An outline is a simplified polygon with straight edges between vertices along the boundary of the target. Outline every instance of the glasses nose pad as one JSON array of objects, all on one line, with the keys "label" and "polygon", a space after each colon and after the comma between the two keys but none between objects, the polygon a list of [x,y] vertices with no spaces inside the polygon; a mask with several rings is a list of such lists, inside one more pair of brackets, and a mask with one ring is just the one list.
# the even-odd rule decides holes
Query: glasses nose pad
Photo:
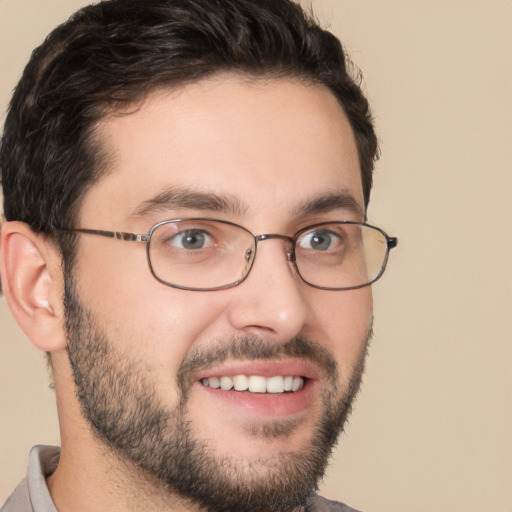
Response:
[{"label": "glasses nose pad", "polygon": [[244,256],[245,266],[240,277],[241,278],[245,278],[248,274],[252,266],[255,256],[255,251],[254,247],[249,247],[249,248],[245,250]]},{"label": "glasses nose pad", "polygon": [[288,239],[287,243],[286,252],[287,259],[289,262],[296,263],[295,245],[294,241]]}]

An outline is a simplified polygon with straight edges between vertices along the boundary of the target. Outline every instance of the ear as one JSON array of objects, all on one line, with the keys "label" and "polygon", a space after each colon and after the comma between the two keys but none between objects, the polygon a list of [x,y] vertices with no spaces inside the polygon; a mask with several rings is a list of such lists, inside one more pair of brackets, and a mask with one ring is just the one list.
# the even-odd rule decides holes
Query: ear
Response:
[{"label": "ear", "polygon": [[13,221],[3,223],[1,234],[0,249],[0,271],[2,287],[8,304],[18,324],[36,347],[47,352],[53,352],[66,348],[66,339],[64,327],[63,282],[60,253],[47,236],[33,232],[28,225],[22,222]]}]

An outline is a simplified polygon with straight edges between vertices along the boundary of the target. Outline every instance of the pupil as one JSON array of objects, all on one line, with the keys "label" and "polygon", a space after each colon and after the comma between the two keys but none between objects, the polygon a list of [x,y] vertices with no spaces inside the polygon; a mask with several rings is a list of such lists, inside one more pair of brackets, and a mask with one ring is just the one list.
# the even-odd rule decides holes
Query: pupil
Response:
[{"label": "pupil", "polygon": [[201,248],[204,244],[204,237],[205,236],[200,233],[189,233],[184,237],[183,246],[186,248],[192,249],[196,249]]},{"label": "pupil", "polygon": [[312,238],[311,246],[314,248],[318,250],[326,250],[329,248],[330,244],[330,238],[328,235],[324,234],[315,234]]}]

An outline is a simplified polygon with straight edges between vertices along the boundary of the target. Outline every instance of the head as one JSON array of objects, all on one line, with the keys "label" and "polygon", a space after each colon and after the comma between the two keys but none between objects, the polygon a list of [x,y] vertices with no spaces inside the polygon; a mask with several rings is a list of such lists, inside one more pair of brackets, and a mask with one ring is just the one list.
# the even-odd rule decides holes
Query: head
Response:
[{"label": "head", "polygon": [[[153,278],[140,245],[59,230],[63,227],[147,233],[152,224],[171,218],[210,217],[244,226],[254,234],[277,233],[290,237],[308,225],[334,220],[365,221],[377,145],[367,101],[350,73],[341,43],[290,1],[206,0],[112,0],[86,7],[54,31],[34,53],[12,98],[0,150],[5,219],[38,249],[47,269],[32,273],[33,308],[46,307],[52,328],[36,329],[35,315],[19,320],[43,349],[53,353],[57,393],[62,389],[61,408],[80,407],[74,421],[89,426],[91,443],[99,443],[138,474],[169,492],[212,510],[291,510],[306,503],[320,478],[360,383],[372,320],[370,288],[341,291],[318,290],[303,282],[285,255],[283,238],[262,239],[250,275],[238,286],[211,292],[171,288]],[[296,377],[295,392],[273,394],[219,389],[238,376],[255,377],[251,385],[284,386],[285,377]],[[31,252],[8,227],[4,231],[4,247],[22,246],[18,253],[29,261]],[[2,270],[10,305],[16,302],[10,280],[9,250],[4,249]],[[76,427],[63,423],[63,452]]]},{"label": "head", "polygon": [[365,207],[369,201],[377,143],[367,101],[352,76],[341,44],[330,32],[323,30],[292,1],[239,1],[213,2],[209,0],[181,1],[129,0],[125,1],[104,1],[84,8],[50,34],[43,44],[35,50],[11,101],[2,139],[0,163],[2,174],[5,219],[24,221],[36,232],[51,234],[64,223],[69,226],[75,226],[82,199],[87,191],[108,169],[108,156],[94,132],[98,122],[109,114],[120,112],[138,103],[154,90],[176,88],[221,72],[231,71],[249,78],[291,78],[310,84],[324,85],[336,97],[352,128],[358,152]]}]

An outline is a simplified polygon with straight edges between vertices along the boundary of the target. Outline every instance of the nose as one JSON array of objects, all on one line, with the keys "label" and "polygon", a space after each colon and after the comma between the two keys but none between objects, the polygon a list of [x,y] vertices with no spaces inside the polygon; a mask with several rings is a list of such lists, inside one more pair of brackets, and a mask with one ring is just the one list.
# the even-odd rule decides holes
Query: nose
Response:
[{"label": "nose", "polygon": [[250,334],[273,339],[277,342],[284,343],[302,332],[311,323],[313,314],[308,298],[308,287],[296,273],[292,257],[290,257],[289,242],[288,237],[259,237],[256,257],[249,275],[238,287],[232,289],[233,297],[228,314],[230,323],[234,329],[245,334]]}]

